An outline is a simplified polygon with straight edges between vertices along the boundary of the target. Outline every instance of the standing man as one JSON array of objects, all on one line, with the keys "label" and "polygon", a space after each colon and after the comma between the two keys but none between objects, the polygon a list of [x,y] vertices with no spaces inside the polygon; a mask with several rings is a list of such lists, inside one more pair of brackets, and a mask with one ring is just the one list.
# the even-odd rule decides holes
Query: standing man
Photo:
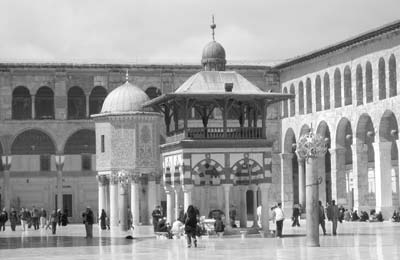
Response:
[{"label": "standing man", "polygon": [[282,238],[283,221],[284,221],[285,216],[283,211],[281,207],[281,203],[278,203],[278,205],[273,211],[273,222],[277,223],[276,224],[276,228],[277,234],[276,233],[277,238]]},{"label": "standing man", "polygon": [[8,214],[6,210],[6,208],[2,208],[4,209],[0,212],[0,232],[2,228],[3,230],[4,232],[5,230],[5,224],[8,220]]},{"label": "standing man", "polygon": [[33,205],[32,212],[32,223],[34,227],[34,231],[35,230],[39,229],[39,210],[34,206]]},{"label": "standing man", "polygon": [[153,222],[153,226],[154,232],[157,232],[157,228],[159,220],[162,218],[161,208],[160,206],[156,206],[152,213]]},{"label": "standing man", "polygon": [[300,208],[298,204],[296,204],[293,206],[293,210],[292,219],[293,220],[292,227],[296,226],[300,227],[299,221],[300,213]]},{"label": "standing man", "polygon": [[13,208],[11,208],[10,215],[9,220],[10,218],[11,230],[14,231],[15,231],[15,228],[18,221],[18,215],[17,211]]},{"label": "standing man", "polygon": [[337,225],[339,217],[339,211],[338,207],[335,203],[335,200],[332,200],[332,202],[330,206],[328,206],[328,211],[327,209],[328,215],[328,219],[331,219],[332,223],[332,234],[335,235],[337,234]]},{"label": "standing man", "polygon": [[323,232],[324,235],[326,235],[325,222],[325,211],[321,201],[319,201],[319,224],[321,225]]},{"label": "standing man", "polygon": [[84,219],[83,221],[85,225],[86,234],[86,238],[92,238],[93,236],[93,230],[94,216],[92,211],[89,206],[85,209],[87,210],[82,214],[83,219]]},{"label": "standing man", "polygon": [[44,211],[44,208],[41,208],[40,215],[40,225],[43,230],[46,226],[47,213],[45,209]]}]

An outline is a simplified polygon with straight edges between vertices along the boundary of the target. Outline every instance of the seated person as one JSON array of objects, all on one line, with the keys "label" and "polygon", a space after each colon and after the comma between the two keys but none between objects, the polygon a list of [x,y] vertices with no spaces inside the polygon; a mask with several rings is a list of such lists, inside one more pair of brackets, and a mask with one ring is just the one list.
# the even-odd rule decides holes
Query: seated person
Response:
[{"label": "seated person", "polygon": [[223,222],[220,216],[218,216],[214,224],[215,231],[218,235],[219,234],[224,232],[224,227],[225,227]]},{"label": "seated person", "polygon": [[346,209],[344,213],[344,220],[348,222],[349,221],[351,220],[351,215],[350,211]]},{"label": "seated person", "polygon": [[376,214],[376,220],[379,222],[383,222],[383,216],[380,210],[378,214]]},{"label": "seated person", "polygon": [[166,220],[165,216],[164,218],[160,219],[157,225],[157,230],[155,231],[160,232],[166,232],[167,234],[166,233],[167,238],[172,238],[172,235],[170,231],[170,228],[166,221]]},{"label": "seated person", "polygon": [[357,210],[355,210],[352,214],[352,221],[358,221],[360,219],[358,215]]},{"label": "seated person", "polygon": [[395,209],[394,211],[391,219],[393,222],[399,222],[399,211],[398,213]]},{"label": "seated person", "polygon": [[184,235],[184,224],[179,220],[177,220],[173,222],[172,227],[170,231],[172,234],[173,235],[177,237],[178,238],[180,238],[180,236]]},{"label": "seated person", "polygon": [[361,215],[360,220],[361,222],[365,222],[369,220],[369,216],[367,212],[365,211],[361,211]]}]

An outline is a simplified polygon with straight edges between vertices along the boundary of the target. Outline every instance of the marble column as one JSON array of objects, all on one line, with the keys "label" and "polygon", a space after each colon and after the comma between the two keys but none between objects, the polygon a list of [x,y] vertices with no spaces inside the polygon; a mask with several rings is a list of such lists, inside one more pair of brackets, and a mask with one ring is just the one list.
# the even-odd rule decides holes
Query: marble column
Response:
[{"label": "marble column", "polygon": [[310,158],[306,160],[306,199],[307,197],[306,206],[307,209],[306,214],[306,238],[307,246],[313,247],[317,247],[320,245],[319,242],[319,206],[318,202],[319,200],[318,175],[318,168],[317,170],[318,162],[318,158]]},{"label": "marble column", "polygon": [[139,205],[140,201],[139,192],[140,188],[139,183],[140,179],[139,175],[136,174],[131,176],[131,207],[132,219],[132,223],[134,226],[139,224],[140,220],[140,216]]},{"label": "marble column", "polygon": [[269,224],[269,199],[269,195],[270,183],[260,183],[259,185],[261,193],[261,203],[262,207],[261,220],[262,231],[263,231],[265,237],[266,237],[270,235]]},{"label": "marble column", "polygon": [[381,211],[385,219],[389,219],[393,211],[392,189],[391,162],[391,150],[392,142],[380,142],[378,143],[373,143],[375,155],[375,169],[376,191],[376,210],[377,212]]},{"label": "marble column", "polygon": [[117,227],[119,218],[118,215],[118,177],[117,175],[112,173],[110,176],[109,191],[110,189],[110,216],[109,214],[110,220],[110,226],[113,227]]},{"label": "marble column", "polygon": [[31,95],[31,117],[32,119],[36,119],[35,102],[36,104],[35,99],[35,95]]},{"label": "marble column", "polygon": [[173,212],[173,208],[172,201],[173,191],[171,187],[163,187],[165,188],[166,198],[167,208],[166,212],[167,222],[169,223],[173,223],[170,221],[174,218],[172,216]]},{"label": "marble column", "polygon": [[335,200],[339,205],[339,200],[347,200],[346,188],[345,167],[345,155],[346,149],[339,147],[335,149],[329,149],[331,157],[331,184],[332,200]]},{"label": "marble column", "polygon": [[227,229],[231,228],[230,217],[230,211],[229,213],[230,207],[230,189],[232,186],[232,184],[223,184],[224,193],[225,211],[225,225]]},{"label": "marble column", "polygon": [[240,227],[243,228],[247,228],[247,203],[246,198],[247,186],[241,186],[239,187],[240,195]]},{"label": "marble column", "polygon": [[179,195],[181,188],[181,186],[179,185],[175,185],[174,188],[175,197],[173,198],[175,199],[174,202],[174,219],[173,217],[172,222],[168,222],[172,225],[172,224],[179,216]]},{"label": "marble column", "polygon": [[252,187],[253,197],[253,227],[258,228],[257,212],[257,206],[258,208],[257,201],[257,193],[258,187],[257,185],[253,185]]},{"label": "marble column", "polygon": [[288,212],[292,210],[293,206],[293,197],[294,199],[293,192],[293,164],[292,166],[293,153],[282,153],[280,154],[281,158],[281,195],[282,207],[285,212]]},{"label": "marble column", "polygon": [[304,159],[298,157],[298,171],[299,187],[298,186],[299,193],[299,203],[301,204],[303,211],[306,207],[306,201],[305,182],[305,166]]},{"label": "marble column", "polygon": [[155,175],[154,173],[150,173],[149,175],[148,173],[148,219],[149,217],[148,221],[151,225],[153,220],[152,216],[152,212],[153,210],[157,204],[156,195],[157,197],[157,188],[156,184]]},{"label": "marble column", "polygon": [[185,213],[189,205],[192,205],[192,196],[193,184],[186,184],[182,186],[182,190],[184,194],[184,207]]},{"label": "marble column", "polygon": [[4,201],[4,206],[9,213],[10,211],[11,200],[10,187],[10,169],[11,165],[12,157],[11,155],[4,155],[1,157],[4,169],[3,176],[4,176],[3,183],[3,187],[4,193],[3,191]]},{"label": "marble column", "polygon": [[108,180],[106,176],[104,175],[97,175],[98,185],[98,215],[100,218],[102,210],[102,209],[107,210],[107,200],[106,193],[108,182]]},{"label": "marble column", "polygon": [[58,209],[64,210],[63,205],[63,172],[62,174],[64,163],[64,155],[58,154],[56,155],[55,156],[56,163],[57,177],[57,205]]},{"label": "marble column", "polygon": [[128,230],[128,186],[129,184],[127,179],[123,179],[126,177],[120,176],[119,183],[119,226],[121,231],[125,231]]},{"label": "marble column", "polygon": [[[354,205],[353,209],[360,211],[360,207],[366,207],[367,204],[364,198],[368,193],[368,145],[362,143],[352,144],[353,172],[354,199]],[[368,208],[363,208],[364,211]]]},{"label": "marble column", "polygon": [[322,180],[322,181],[319,185],[319,200],[321,200],[322,204],[325,205],[326,205],[326,171],[325,163],[326,164],[325,160],[325,156],[322,156],[317,158],[317,170],[318,178],[319,176]]},{"label": "marble column", "polygon": [[90,116],[90,95],[88,95],[84,96],[86,97],[86,118],[89,118]]}]

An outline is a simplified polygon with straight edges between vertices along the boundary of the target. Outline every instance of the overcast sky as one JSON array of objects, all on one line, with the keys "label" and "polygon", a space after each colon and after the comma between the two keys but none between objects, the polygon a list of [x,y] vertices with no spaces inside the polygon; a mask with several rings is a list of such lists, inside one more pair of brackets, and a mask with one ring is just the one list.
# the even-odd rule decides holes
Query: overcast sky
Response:
[{"label": "overcast sky", "polygon": [[200,63],[202,49],[211,39],[211,14],[215,14],[216,30],[216,40],[222,44],[226,50],[228,62],[235,63],[242,61],[253,63],[261,62],[266,63],[282,61],[337,42],[391,22],[400,19],[400,0],[237,0],[125,0],[108,0],[0,0],[0,61],[31,62],[54,62],[117,63],[191,63],[196,64]]}]

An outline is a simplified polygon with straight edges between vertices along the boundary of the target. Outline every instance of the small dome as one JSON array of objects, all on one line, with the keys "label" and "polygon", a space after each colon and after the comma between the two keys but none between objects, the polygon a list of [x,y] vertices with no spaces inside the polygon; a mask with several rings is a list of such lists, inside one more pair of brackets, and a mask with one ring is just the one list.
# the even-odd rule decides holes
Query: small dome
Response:
[{"label": "small dome", "polygon": [[215,41],[211,41],[205,46],[203,50],[201,62],[206,71],[207,70],[214,70],[221,71],[225,70],[226,58],[225,50],[221,44]]},{"label": "small dome", "polygon": [[118,87],[109,93],[105,99],[102,108],[101,113],[111,113],[126,112],[141,111],[143,103],[149,100],[149,98],[145,92],[138,87],[131,84],[127,81],[122,85]]}]

